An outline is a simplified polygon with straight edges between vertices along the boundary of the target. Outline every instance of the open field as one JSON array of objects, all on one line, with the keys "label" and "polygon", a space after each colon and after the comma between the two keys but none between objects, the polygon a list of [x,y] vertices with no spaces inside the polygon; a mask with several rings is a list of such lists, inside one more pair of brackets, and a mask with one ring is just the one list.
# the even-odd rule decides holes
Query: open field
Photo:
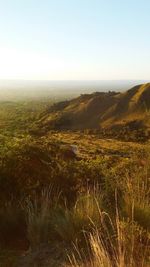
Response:
[{"label": "open field", "polygon": [[51,133],[46,136],[47,139],[52,138],[67,145],[68,144],[77,146],[77,155],[82,158],[96,158],[96,156],[101,156],[108,157],[106,156],[122,157],[127,159],[131,158],[133,154],[137,153],[141,150],[146,148],[149,144],[149,142],[142,144],[143,143],[131,142],[125,142],[117,140],[111,139],[106,139],[108,138],[103,139],[99,136],[95,134],[88,134],[80,132],[64,132],[58,133],[60,132],[58,132]]}]

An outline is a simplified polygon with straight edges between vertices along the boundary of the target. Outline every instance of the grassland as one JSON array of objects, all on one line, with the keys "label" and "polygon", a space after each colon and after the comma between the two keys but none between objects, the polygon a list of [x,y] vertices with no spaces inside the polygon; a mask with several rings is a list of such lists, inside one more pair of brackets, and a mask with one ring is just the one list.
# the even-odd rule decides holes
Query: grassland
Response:
[{"label": "grassland", "polygon": [[43,134],[32,131],[47,106],[48,102],[3,102],[0,106],[0,123],[1,127],[0,160],[0,267],[49,267],[54,266],[77,267],[81,266],[86,267],[148,267],[150,263],[150,174],[150,145],[149,140],[139,142],[123,141],[115,136],[110,138],[88,131],[47,131]]},{"label": "grassland", "polygon": [[138,141],[144,141],[150,139],[150,104],[150,84],[148,83],[146,84],[136,86],[125,92],[100,92],[89,94],[83,94],[78,97],[71,100],[57,103],[47,110],[44,116],[39,119],[38,129],[41,129],[46,132],[51,129],[58,130],[78,130],[83,131],[88,129],[94,132],[97,130],[97,133],[101,133],[101,136],[106,137],[111,136],[112,139],[116,137],[123,140]]}]

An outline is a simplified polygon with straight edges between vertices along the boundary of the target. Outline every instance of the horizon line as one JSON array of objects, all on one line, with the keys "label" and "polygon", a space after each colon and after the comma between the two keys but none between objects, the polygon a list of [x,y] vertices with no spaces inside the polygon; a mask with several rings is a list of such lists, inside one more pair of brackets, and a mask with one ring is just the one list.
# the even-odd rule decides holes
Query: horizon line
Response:
[{"label": "horizon line", "polygon": [[58,80],[54,79],[50,80],[51,79],[0,79],[0,81],[39,81],[43,82],[41,81],[52,82],[64,82],[62,81],[67,82],[65,81],[72,82],[77,82],[75,81],[79,82],[77,81],[83,82],[88,81],[86,82],[90,81],[88,82],[93,81],[150,81],[150,79],[78,79],[80,80],[76,79],[75,80],[73,79],[56,79]]}]

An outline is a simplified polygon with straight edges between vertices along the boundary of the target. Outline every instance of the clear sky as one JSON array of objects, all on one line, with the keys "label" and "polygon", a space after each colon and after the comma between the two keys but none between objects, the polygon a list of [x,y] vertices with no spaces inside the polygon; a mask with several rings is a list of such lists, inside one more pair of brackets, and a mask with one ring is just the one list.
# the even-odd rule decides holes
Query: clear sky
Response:
[{"label": "clear sky", "polygon": [[0,0],[0,79],[25,79],[70,80],[132,79],[150,79],[150,0]]}]

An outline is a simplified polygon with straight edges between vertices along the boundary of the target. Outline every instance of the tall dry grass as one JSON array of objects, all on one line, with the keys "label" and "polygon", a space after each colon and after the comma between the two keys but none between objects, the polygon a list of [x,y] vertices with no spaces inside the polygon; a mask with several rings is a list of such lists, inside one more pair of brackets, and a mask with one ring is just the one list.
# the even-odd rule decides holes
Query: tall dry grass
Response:
[{"label": "tall dry grass", "polygon": [[28,205],[26,206],[27,212],[28,234],[29,241],[32,249],[38,246],[42,243],[48,243],[51,239],[51,233],[58,240],[63,242],[65,247],[70,246],[68,256],[69,266],[74,267],[137,267],[148,267],[149,240],[148,232],[138,225],[134,218],[135,210],[134,199],[132,202],[132,206],[131,217],[124,218],[118,208],[117,199],[117,193],[115,196],[116,201],[115,216],[111,217],[102,207],[102,197],[98,189],[92,191],[88,190],[84,195],[79,195],[77,200],[75,206],[69,209],[65,206],[60,206],[59,201],[54,201],[51,196],[51,192],[46,190],[42,192],[42,197],[34,202],[28,201]]},{"label": "tall dry grass", "polygon": [[118,209],[117,201],[117,197],[115,195],[116,201],[116,205],[115,209],[116,211],[115,220],[110,217],[106,212],[102,211],[100,207],[98,207],[99,215],[99,220],[100,224],[98,226],[96,222],[97,221],[93,221],[93,231],[86,235],[86,244],[88,245],[87,254],[83,254],[78,246],[75,246],[75,252],[68,256],[71,267],[135,267],[146,267],[150,266],[150,237],[149,232],[138,225],[134,217],[135,212],[134,197],[132,200],[131,214],[131,218],[126,219],[121,216]]},{"label": "tall dry grass", "polygon": [[27,236],[30,243],[31,248],[34,248],[38,246],[43,243],[47,243],[49,240],[51,220],[51,218],[53,211],[57,206],[58,200],[60,195],[57,191],[54,196],[53,191],[52,193],[53,189],[52,187],[48,187],[48,189],[42,190],[41,195],[39,196],[34,196],[36,197],[32,200],[28,198],[24,204],[24,208],[26,216],[27,230]]},{"label": "tall dry grass", "polygon": [[69,266],[74,267],[147,267],[149,267],[150,255],[149,217],[150,212],[146,209],[150,207],[149,190],[149,181],[147,168],[140,172],[136,172],[133,177],[128,176],[121,184],[122,196],[124,202],[122,202],[124,206],[120,208],[119,197],[115,192],[114,199],[115,206],[111,213],[105,210],[104,200],[103,195],[100,188],[98,187],[78,195],[75,205],[70,207],[59,202],[59,194],[53,198],[52,189],[43,191],[41,197],[33,201],[28,200],[26,206],[28,237],[31,247],[33,248],[43,243],[51,242],[51,234],[59,242],[63,242],[64,248],[70,246],[70,250],[66,255],[68,258]]}]

